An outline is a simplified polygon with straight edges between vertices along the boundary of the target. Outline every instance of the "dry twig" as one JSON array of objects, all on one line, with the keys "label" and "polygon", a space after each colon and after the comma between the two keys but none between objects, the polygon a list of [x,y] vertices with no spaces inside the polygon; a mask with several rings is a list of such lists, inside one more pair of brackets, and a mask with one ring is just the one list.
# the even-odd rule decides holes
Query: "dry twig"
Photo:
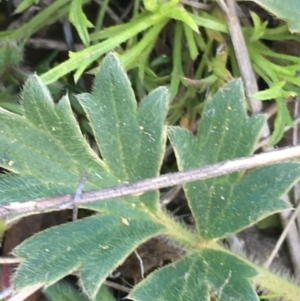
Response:
[{"label": "dry twig", "polygon": [[261,112],[262,108],[261,102],[253,98],[254,93],[258,92],[258,88],[255,75],[252,68],[248,51],[237,15],[235,5],[236,5],[235,0],[227,0],[227,4],[222,0],[216,0],[226,15],[228,27],[230,34],[231,39],[237,60],[239,68],[244,85],[247,97],[248,97],[253,113]]},{"label": "dry twig", "polygon": [[[136,182],[124,184],[112,187],[82,193],[81,198],[76,204],[82,204],[106,200],[129,195],[137,195],[149,191],[172,186],[188,182],[216,177],[230,173],[264,166],[270,164],[292,159],[300,157],[300,146],[280,149],[270,152],[232,160],[225,161],[211,165],[202,167],[180,172],[172,173],[142,180]],[[73,194],[68,194],[62,196],[33,200],[21,203],[17,202],[0,205],[0,217],[3,217],[15,214],[43,212],[51,210],[58,210],[73,206]]]}]

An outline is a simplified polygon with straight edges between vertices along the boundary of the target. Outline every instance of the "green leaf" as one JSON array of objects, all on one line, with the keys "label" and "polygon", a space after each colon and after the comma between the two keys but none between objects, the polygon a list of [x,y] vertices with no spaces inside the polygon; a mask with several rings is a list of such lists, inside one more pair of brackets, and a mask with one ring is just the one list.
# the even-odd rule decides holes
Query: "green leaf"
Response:
[{"label": "green leaf", "polygon": [[181,80],[180,79],[184,76],[182,68],[182,48],[183,24],[180,22],[176,22],[175,29],[174,43],[173,58],[173,66],[171,79],[170,88],[170,95],[172,100],[174,99],[177,94]]},{"label": "green leaf", "polygon": [[[243,173],[236,173],[216,178],[184,184],[185,193],[194,216],[199,234],[206,240],[223,237],[242,229],[273,212],[288,208],[288,205],[278,198],[295,182],[299,175],[299,163],[283,163],[256,170],[247,174],[243,177]],[[245,100],[241,80],[234,80],[229,83],[219,90],[211,100],[207,102],[201,120],[196,138],[186,130],[178,127],[171,127],[169,137],[174,148],[178,164],[180,170],[203,166],[248,155],[252,153],[264,122],[263,116],[256,115],[250,118],[247,117],[244,106]]]},{"label": "green leaf", "polygon": [[185,36],[187,41],[190,54],[192,60],[196,59],[197,55],[198,55],[198,51],[196,43],[194,38],[192,29],[185,24],[184,25],[183,29],[184,27]]},{"label": "green leaf", "polygon": [[19,267],[15,276],[14,289],[18,289],[35,284],[42,283],[46,286],[53,284],[75,270],[80,269],[80,285],[86,295],[94,298],[106,277],[119,265],[124,261],[127,256],[143,242],[162,231],[163,226],[152,221],[148,214],[135,209],[135,215],[127,219],[126,212],[121,216],[116,214],[104,215],[98,215],[87,218],[71,223],[52,228],[40,233],[29,239],[17,247],[14,251],[16,255],[26,259]]},{"label": "green leaf", "polygon": [[[16,174],[0,175],[1,202],[17,201],[74,192],[82,175],[87,172],[89,176],[85,186],[86,190],[110,186],[140,178],[157,176],[160,168],[166,136],[166,129],[164,125],[168,102],[168,95],[165,88],[158,88],[142,101],[139,110],[137,105],[127,77],[114,56],[110,54],[104,62],[96,79],[93,94],[84,94],[78,97],[86,111],[105,161],[99,159],[91,149],[82,135],[72,111],[66,96],[55,106],[47,89],[38,77],[34,76],[27,81],[23,91],[23,105],[25,116],[21,116],[11,113],[0,108],[0,166]],[[154,207],[158,202],[157,196],[148,200]],[[148,159],[140,159],[146,154]],[[105,128],[101,131],[100,126]]]},{"label": "green leaf", "polygon": [[134,288],[128,297],[138,301],[164,301],[183,300],[187,301],[202,300],[210,300],[210,294],[216,295],[220,299],[225,301],[236,300],[242,300],[255,301],[259,300],[248,279],[257,275],[256,271],[234,256],[228,254],[220,251],[208,249],[201,252],[196,252],[188,255],[183,259],[177,262],[162,268],[154,272],[142,282]]},{"label": "green leaf", "polygon": [[82,9],[83,1],[81,0],[73,0],[71,3],[69,17],[70,22],[74,25],[84,45],[88,48],[90,41],[89,35],[87,29],[88,28],[94,27],[94,26],[87,18],[84,13]]},{"label": "green leaf", "polygon": [[[78,96],[78,99],[83,106],[91,121],[91,124],[102,155],[104,156],[109,169],[119,178],[127,181],[131,181],[143,178],[145,174],[154,176],[157,175],[162,158],[166,135],[162,135],[163,124],[167,107],[167,101],[168,94],[166,88],[159,88],[149,94],[147,98],[143,100],[138,111],[133,91],[130,86],[130,82],[126,76],[120,76],[122,70],[119,64],[113,56],[108,56],[106,60],[110,62],[103,65],[94,83],[93,94],[82,94]],[[102,99],[101,105],[95,99]],[[153,164],[148,164],[143,162],[148,160]],[[109,83],[117,83],[117,85],[113,85]],[[110,114],[110,118],[104,118]],[[152,119],[151,126],[148,124]],[[130,140],[132,143],[125,143]],[[158,114],[159,111],[164,113]]]},{"label": "green leaf", "polygon": [[300,33],[300,23],[299,18],[300,10],[299,1],[297,0],[290,0],[285,3],[283,5],[281,0],[251,0],[261,6],[266,10],[275,15],[279,18],[284,20],[288,23],[290,31],[293,33],[296,32]]},{"label": "green leaf", "polygon": [[281,98],[276,98],[277,110],[276,118],[275,121],[274,126],[274,130],[271,136],[269,143],[269,145],[274,145],[280,141],[280,140],[283,136],[285,130],[285,126],[287,125],[291,127],[295,126],[290,114],[290,113],[286,104],[284,98],[280,97]]},{"label": "green leaf", "polygon": [[292,120],[288,109],[284,99],[290,96],[294,96],[297,94],[293,91],[288,91],[284,89],[287,84],[284,81],[275,83],[271,88],[258,92],[253,95],[256,99],[263,100],[269,100],[275,98],[278,110],[277,113],[274,125],[274,130],[272,134],[271,138],[268,145],[273,145],[277,143],[283,136],[285,129],[286,125],[293,127],[295,126]]},{"label": "green leaf", "polygon": [[184,8],[183,6],[176,6],[170,10],[169,15],[170,18],[181,21],[188,26],[197,33],[199,33],[198,27],[194,20],[193,19]]},{"label": "green leaf", "polygon": [[[47,300],[54,301],[87,301],[88,299],[71,285],[71,284],[64,280],[62,280],[47,288],[44,292],[47,298]],[[114,301],[116,300],[112,295],[106,286],[102,285],[99,291],[95,297],[94,301]]]},{"label": "green leaf", "polygon": [[[107,172],[107,167],[91,150],[81,133],[76,120],[73,114],[67,97],[65,97],[55,106],[47,89],[37,76],[33,76],[27,82],[23,91],[23,99],[24,117],[14,114],[0,108],[0,135],[1,139],[0,152],[0,166],[16,174],[1,175],[0,180],[3,196],[0,202],[15,201],[23,201],[30,198],[36,198],[74,192],[79,180],[85,172],[89,172],[89,179],[85,189],[107,186],[118,182],[115,177]],[[25,194],[20,193],[22,190]]]},{"label": "green leaf", "polygon": [[137,66],[143,66],[147,65],[147,61],[150,54],[157,41],[157,38],[160,33],[162,29],[166,24],[168,20],[164,20],[164,21],[156,24],[144,34],[142,39],[135,45],[131,47],[131,48],[121,55],[119,57],[123,67],[127,70],[131,69]]},{"label": "green leaf", "polygon": [[[23,90],[23,100],[24,116],[11,113],[0,108],[0,166],[12,172],[0,175],[1,202],[23,201],[30,198],[37,198],[75,192],[79,180],[86,171],[89,179],[85,185],[85,190],[111,186],[137,179],[156,176],[159,172],[166,140],[166,129],[164,122],[168,105],[168,94],[165,88],[157,88],[143,100],[138,107],[127,77],[114,55],[110,54],[104,61],[96,78],[92,94],[85,93],[77,96],[85,110],[103,158],[98,158],[84,139],[66,96],[55,105],[48,90],[38,77],[34,76],[27,81]],[[164,226],[152,220],[152,214],[159,209],[159,191],[152,191],[142,195],[121,198],[99,204],[95,203],[84,207],[102,211],[108,215],[98,215],[48,230],[33,237],[18,247],[15,251],[17,255],[26,258],[16,274],[15,285],[16,289],[37,283],[52,284],[74,270],[81,269],[80,282],[86,294],[94,297],[105,278],[114,269],[140,244],[150,237],[163,232]],[[122,240],[122,247],[118,244]]]},{"label": "green leaf", "polygon": [[[215,94],[213,98],[207,101],[201,120],[201,121],[196,139],[187,131],[181,128],[171,126],[170,137],[173,144],[173,138],[178,155],[179,167],[184,166],[185,169],[195,167],[195,165],[200,166],[211,164],[221,161],[241,157],[250,154],[254,149],[254,145],[257,140],[262,127],[265,121],[264,117],[260,115],[256,115],[250,118],[247,117],[245,109],[245,99],[242,84],[240,80],[233,80],[224,86]],[[185,148],[187,154],[186,159],[181,156]],[[179,138],[182,146],[177,148]],[[237,173],[229,176],[236,178]],[[178,131],[178,134],[172,134]]]},{"label": "green leaf", "polygon": [[266,28],[268,24],[268,22],[267,21],[263,22],[262,23],[259,17],[256,13],[252,12],[250,12],[251,17],[254,27],[253,33],[250,39],[251,42],[254,42],[259,40],[264,35]]},{"label": "green leaf", "polygon": [[254,94],[253,97],[259,100],[269,100],[283,96],[283,87],[285,86],[285,82],[283,81],[281,82],[276,83],[271,87],[263,91],[260,91]]},{"label": "green leaf", "polygon": [[87,299],[83,296],[85,295],[80,295],[74,286],[73,286],[68,282],[64,280],[62,280],[50,286],[45,290],[44,289],[44,293],[49,301],[84,301]]}]

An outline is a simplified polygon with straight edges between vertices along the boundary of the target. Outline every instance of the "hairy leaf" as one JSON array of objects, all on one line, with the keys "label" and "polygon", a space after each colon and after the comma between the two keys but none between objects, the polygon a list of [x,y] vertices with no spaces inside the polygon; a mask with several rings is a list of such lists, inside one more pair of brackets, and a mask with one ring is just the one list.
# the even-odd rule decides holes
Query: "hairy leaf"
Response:
[{"label": "hairy leaf", "polygon": [[[93,95],[85,94],[78,96],[86,111],[104,159],[100,160],[91,149],[82,135],[71,109],[68,99],[64,97],[56,106],[53,102],[46,86],[35,76],[28,80],[23,91],[23,100],[24,116],[11,113],[0,108],[0,166],[14,173],[0,176],[1,196],[1,202],[22,201],[31,198],[36,198],[74,192],[82,175],[88,171],[88,181],[85,186],[86,190],[110,186],[140,178],[156,176],[159,171],[166,139],[166,130],[164,123],[168,102],[167,89],[161,88],[154,91],[142,101],[138,110],[128,79],[114,56],[110,55],[104,62],[99,74],[96,78]],[[148,158],[140,160],[145,153]],[[101,88],[108,93],[101,93]],[[157,202],[157,196],[152,202]]]},{"label": "hairy leaf", "polygon": [[[4,175],[0,176],[1,198],[1,202],[23,201],[29,198],[35,198],[73,192],[75,190],[79,180],[85,172],[89,172],[89,180],[86,186],[87,189],[109,186],[113,183],[117,183],[117,179],[109,173],[106,166],[89,147],[81,133],[72,111],[68,99],[65,97],[55,106],[47,89],[38,78],[34,76],[27,81],[23,91],[23,106],[25,115],[21,116],[11,113],[0,108],[0,137],[1,141],[0,150],[0,165],[15,174]],[[14,186],[17,182],[18,186]]]},{"label": "hairy leaf", "polygon": [[164,301],[183,300],[187,301],[202,300],[211,300],[209,295],[214,295],[224,301],[239,300],[257,301],[258,298],[248,279],[257,275],[256,271],[237,258],[224,252],[208,249],[207,250],[190,254],[183,259],[175,263],[160,269],[152,274],[144,281],[134,288],[134,290],[130,293],[129,298],[138,301]]},{"label": "hairy leaf", "polygon": [[[81,133],[77,122],[73,114],[67,97],[63,98],[58,104],[54,104],[48,90],[36,75],[28,80],[23,91],[24,116],[14,114],[0,108],[0,166],[13,173],[0,175],[1,202],[23,201],[29,198],[36,198],[75,192],[79,180],[84,173],[88,172],[88,180],[84,189],[87,190],[110,186],[147,177],[156,176],[159,172],[166,140],[166,130],[164,122],[168,104],[168,94],[166,88],[159,88],[148,95],[140,104],[138,108],[126,74],[121,68],[114,55],[109,55],[104,61],[95,81],[93,93],[78,96],[87,114],[103,159],[98,158]],[[162,225],[152,220],[151,214],[158,209],[159,194],[157,190],[138,196],[133,196],[121,198],[99,204],[95,203],[86,207],[106,213],[48,230],[33,237],[18,247],[14,252],[27,260],[19,266],[15,279],[15,287],[19,288],[31,285],[35,283],[52,284],[74,270],[80,269],[80,282],[87,295],[94,296],[108,274],[120,264],[136,247],[149,238],[164,231]]]},{"label": "hairy leaf", "polygon": [[[108,167],[116,177],[128,181],[132,181],[140,179],[151,174],[153,176],[158,175],[159,167],[161,163],[163,150],[165,142],[165,137],[162,133],[166,109],[167,90],[164,88],[158,88],[147,96],[141,104],[138,111],[134,95],[127,77],[117,75],[123,72],[118,62],[111,56],[107,58],[111,63],[103,65],[95,81],[92,94],[82,94],[78,96],[78,99],[83,106],[90,119],[92,127],[102,155]],[[97,99],[102,99],[101,103],[97,102]],[[158,112],[165,112],[159,115]]]},{"label": "hairy leaf", "polygon": [[[185,192],[193,213],[199,233],[205,239],[221,238],[238,231],[252,224],[271,213],[288,208],[288,204],[278,198],[298,179],[300,170],[298,163],[283,163],[262,168],[250,173],[243,177],[243,173],[236,173],[216,178],[184,184]],[[265,119],[258,115],[248,118],[245,111],[244,104],[245,100],[242,84],[239,80],[234,80],[222,88],[207,104],[203,113],[197,136],[195,137],[185,129],[173,126],[170,130],[170,140],[174,147],[180,170],[203,166],[251,154]]]},{"label": "hairy leaf", "polygon": [[80,269],[80,283],[83,290],[89,297],[94,297],[106,277],[140,244],[161,231],[164,227],[152,221],[148,214],[135,210],[135,215],[132,215],[128,218],[125,210],[122,216],[110,214],[102,216],[98,215],[80,220],[76,222],[55,227],[40,233],[29,239],[17,247],[14,251],[15,254],[28,260],[21,264],[17,271],[15,282],[15,288],[19,289],[33,284],[42,283],[46,286],[53,284],[75,270]]}]

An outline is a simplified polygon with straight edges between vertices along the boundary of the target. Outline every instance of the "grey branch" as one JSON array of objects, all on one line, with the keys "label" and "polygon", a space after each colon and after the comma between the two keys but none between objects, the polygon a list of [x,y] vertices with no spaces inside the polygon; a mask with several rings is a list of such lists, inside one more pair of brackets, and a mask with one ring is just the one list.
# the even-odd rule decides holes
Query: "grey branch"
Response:
[{"label": "grey branch", "polygon": [[[275,163],[300,157],[300,146],[295,146],[251,156],[232,160],[225,161],[215,164],[183,171],[159,176],[142,180],[136,182],[123,184],[98,190],[83,192],[80,199],[75,202],[79,205],[99,201],[103,201],[119,197],[131,195],[137,195],[149,191],[194,181],[207,179],[239,171],[256,168]],[[34,200],[23,202],[17,202],[0,205],[0,218],[16,214],[42,212],[52,210],[59,210],[73,205],[74,193],[61,196]]]}]

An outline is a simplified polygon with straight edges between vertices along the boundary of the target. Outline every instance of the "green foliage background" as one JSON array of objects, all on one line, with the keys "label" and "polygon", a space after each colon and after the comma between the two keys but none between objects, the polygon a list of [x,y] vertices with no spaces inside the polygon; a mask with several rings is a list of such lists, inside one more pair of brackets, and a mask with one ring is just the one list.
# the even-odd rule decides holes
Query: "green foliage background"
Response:
[{"label": "green foliage background", "polygon": [[[192,8],[177,1],[143,1],[142,10],[135,9],[132,17],[128,22],[102,29],[104,12],[109,1],[104,2],[95,24],[91,23],[82,9],[87,0],[56,0],[18,29],[0,32],[0,76],[13,87],[15,73],[26,78],[21,69],[23,48],[27,39],[40,29],[67,14],[85,47],[82,51],[70,53],[69,58],[40,75],[29,76],[23,89],[21,106],[17,101],[12,89],[1,92],[0,113],[0,167],[9,172],[0,176],[1,203],[9,203],[75,192],[80,177],[87,172],[89,176],[84,190],[98,189],[159,175],[168,136],[174,149],[179,170],[203,166],[252,154],[265,120],[262,114],[249,118],[246,113],[246,101],[241,81],[233,79],[240,76],[231,45],[226,43],[222,51],[216,53],[215,46],[226,42],[228,31],[224,15],[216,3],[212,3],[210,13],[200,9],[195,14]],[[176,221],[161,208],[158,191],[81,206],[94,211],[95,215],[42,232],[25,241],[14,250],[15,255],[25,258],[14,276],[14,290],[40,283],[45,287],[48,298],[55,300],[83,299],[114,300],[103,284],[105,280],[138,246],[152,237],[160,235],[181,246],[185,253],[182,259],[159,269],[137,285],[128,296],[134,300],[209,300],[211,294],[222,300],[259,300],[250,283],[251,279],[273,290],[292,300],[297,300],[300,290],[297,286],[287,283],[248,261],[237,257],[216,242],[251,225],[271,214],[290,207],[279,198],[299,179],[300,167],[297,162],[286,162],[258,169],[247,173],[241,172],[212,179],[184,184],[184,191],[195,221],[195,229],[191,231]],[[264,44],[263,40],[299,40],[299,36],[291,33],[299,32],[298,9],[294,1],[289,2],[283,11],[280,1],[254,1],[287,22],[271,29],[255,13],[251,14],[253,26],[242,28],[254,69],[267,85],[267,89],[254,96],[261,100],[276,99],[278,114],[271,140],[274,145],[282,137],[285,125],[293,125],[285,103],[285,97],[298,94],[300,81],[296,74],[300,64],[299,57],[275,52]],[[74,71],[75,82],[88,70],[96,75],[91,93],[81,93],[76,96],[77,112],[86,113],[85,126],[76,119],[67,94],[56,104],[45,84],[51,84],[50,88],[60,87],[57,81]],[[153,59],[152,53],[158,38],[171,22],[175,27],[171,55]],[[182,117],[182,111],[193,126],[198,115],[202,116],[196,137],[188,130],[174,126]],[[80,271],[79,284],[85,295],[81,295],[60,279],[76,271]],[[80,126],[94,137],[102,158],[96,155],[83,135]],[[24,0],[15,10],[20,13],[37,1]],[[191,77],[187,71],[190,61],[199,61]],[[138,98],[143,100],[138,103],[126,71],[131,70],[131,80]],[[99,60],[114,48],[116,54],[109,54],[99,68]],[[259,280],[258,272],[266,277]],[[169,89],[160,86],[169,84]]]}]

